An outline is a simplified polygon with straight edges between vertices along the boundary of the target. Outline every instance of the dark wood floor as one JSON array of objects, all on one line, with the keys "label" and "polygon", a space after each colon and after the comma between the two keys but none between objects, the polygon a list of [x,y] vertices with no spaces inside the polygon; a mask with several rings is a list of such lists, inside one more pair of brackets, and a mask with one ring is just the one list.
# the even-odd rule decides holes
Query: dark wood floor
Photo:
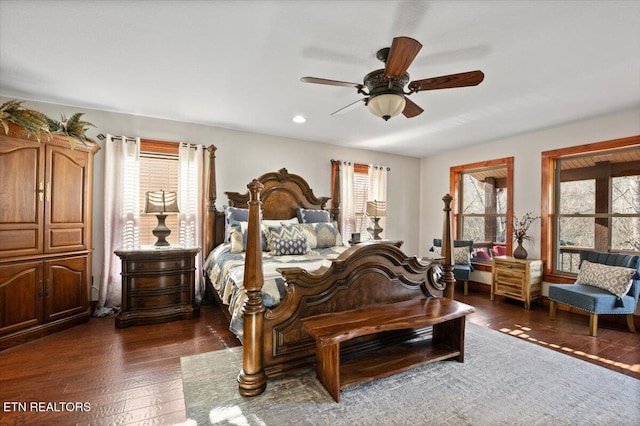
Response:
[{"label": "dark wood floor", "polygon": [[[0,352],[0,425],[27,424],[177,424],[186,422],[180,367],[180,357],[236,346],[238,340],[228,331],[224,316],[216,306],[203,306],[200,319],[116,330],[113,318],[91,319],[89,323],[13,348]],[[546,307],[534,303],[530,311],[524,310],[522,303],[501,298],[492,303],[487,293],[474,292],[467,297],[457,293],[456,298],[475,307],[477,311],[469,317],[471,321],[537,344],[589,361],[640,379],[640,334],[630,334],[624,326],[601,321],[598,338],[588,337],[588,317],[560,311],[556,321],[549,321]],[[58,410],[71,408],[67,403],[79,403],[87,412],[41,411],[21,411],[17,403],[45,403],[37,406],[41,410]]]}]

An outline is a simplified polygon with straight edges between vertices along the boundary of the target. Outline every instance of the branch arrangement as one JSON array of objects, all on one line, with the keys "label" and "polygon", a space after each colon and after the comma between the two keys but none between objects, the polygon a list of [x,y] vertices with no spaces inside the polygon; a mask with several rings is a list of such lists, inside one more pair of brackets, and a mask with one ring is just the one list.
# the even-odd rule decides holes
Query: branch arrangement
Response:
[{"label": "branch arrangement", "polygon": [[513,215],[513,235],[514,239],[519,241],[528,240],[532,240],[532,237],[528,236],[527,233],[529,228],[534,221],[540,218],[540,216],[533,216],[533,212],[528,212],[520,219]]}]

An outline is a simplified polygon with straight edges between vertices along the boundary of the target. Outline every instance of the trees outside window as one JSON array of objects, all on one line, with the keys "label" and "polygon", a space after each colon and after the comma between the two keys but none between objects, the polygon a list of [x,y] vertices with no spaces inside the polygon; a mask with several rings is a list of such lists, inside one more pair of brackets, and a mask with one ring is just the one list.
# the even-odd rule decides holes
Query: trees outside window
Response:
[{"label": "trees outside window", "polygon": [[488,260],[495,254],[511,253],[511,221],[507,219],[512,216],[513,157],[495,160],[452,167],[450,171],[451,177],[451,190],[454,197],[453,213],[454,233],[456,239],[469,240],[474,240],[474,257],[476,261]]},{"label": "trees outside window", "polygon": [[583,249],[593,249],[606,252],[610,251],[640,253],[640,136],[622,139],[545,152],[542,153],[543,183],[542,187],[543,205],[542,230],[543,258],[547,275],[570,276],[578,272],[579,251]]}]

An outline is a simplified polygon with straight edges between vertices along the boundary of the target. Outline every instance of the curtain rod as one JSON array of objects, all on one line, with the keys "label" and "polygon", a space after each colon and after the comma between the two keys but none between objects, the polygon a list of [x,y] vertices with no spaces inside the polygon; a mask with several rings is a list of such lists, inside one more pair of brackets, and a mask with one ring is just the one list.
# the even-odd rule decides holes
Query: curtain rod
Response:
[{"label": "curtain rod", "polygon": [[[134,141],[134,142],[138,139],[122,136],[111,136],[112,139],[117,139],[127,141]],[[102,141],[106,139],[106,136],[103,134],[99,134],[98,133],[97,138]]]},{"label": "curtain rod", "polygon": [[[337,162],[341,164],[351,164],[353,163],[345,161],[339,160],[331,160],[331,162]],[[372,167],[377,168],[385,168],[385,166],[372,165]],[[388,171],[392,171],[390,167],[386,167],[387,172]],[[354,166],[356,164],[362,164],[360,163],[353,162]]]},{"label": "curtain rod", "polygon": [[[130,141],[136,142],[138,138],[133,138],[122,136],[111,136],[112,140],[113,139],[123,140],[127,142]],[[189,144],[185,142],[170,142],[168,143],[182,144],[186,144],[191,145],[190,148],[192,149],[196,149],[200,145],[196,144]],[[102,141],[106,139],[106,137],[104,134],[100,134],[96,136],[98,137],[97,138]]]}]

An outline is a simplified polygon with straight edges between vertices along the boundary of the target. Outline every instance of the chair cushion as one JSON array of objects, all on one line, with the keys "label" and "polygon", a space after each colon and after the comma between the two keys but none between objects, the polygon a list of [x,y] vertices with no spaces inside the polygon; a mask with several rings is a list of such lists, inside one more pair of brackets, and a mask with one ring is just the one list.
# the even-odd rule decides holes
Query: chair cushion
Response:
[{"label": "chair cushion", "polygon": [[632,278],[637,274],[635,269],[618,266],[612,266],[598,263],[594,263],[584,260],[582,263],[576,280],[576,284],[582,284],[589,285],[604,289],[620,297],[627,294],[632,284]]},{"label": "chair cushion", "polygon": [[462,265],[456,264],[453,269],[454,277],[459,281],[466,281],[470,279],[471,272],[472,270],[471,265]]},{"label": "chair cushion", "polygon": [[591,313],[602,314],[626,314],[635,312],[635,301],[633,297],[629,296],[621,297],[624,303],[624,307],[616,307],[617,296],[604,289],[589,285],[581,284],[549,284],[549,299],[581,309]]}]

